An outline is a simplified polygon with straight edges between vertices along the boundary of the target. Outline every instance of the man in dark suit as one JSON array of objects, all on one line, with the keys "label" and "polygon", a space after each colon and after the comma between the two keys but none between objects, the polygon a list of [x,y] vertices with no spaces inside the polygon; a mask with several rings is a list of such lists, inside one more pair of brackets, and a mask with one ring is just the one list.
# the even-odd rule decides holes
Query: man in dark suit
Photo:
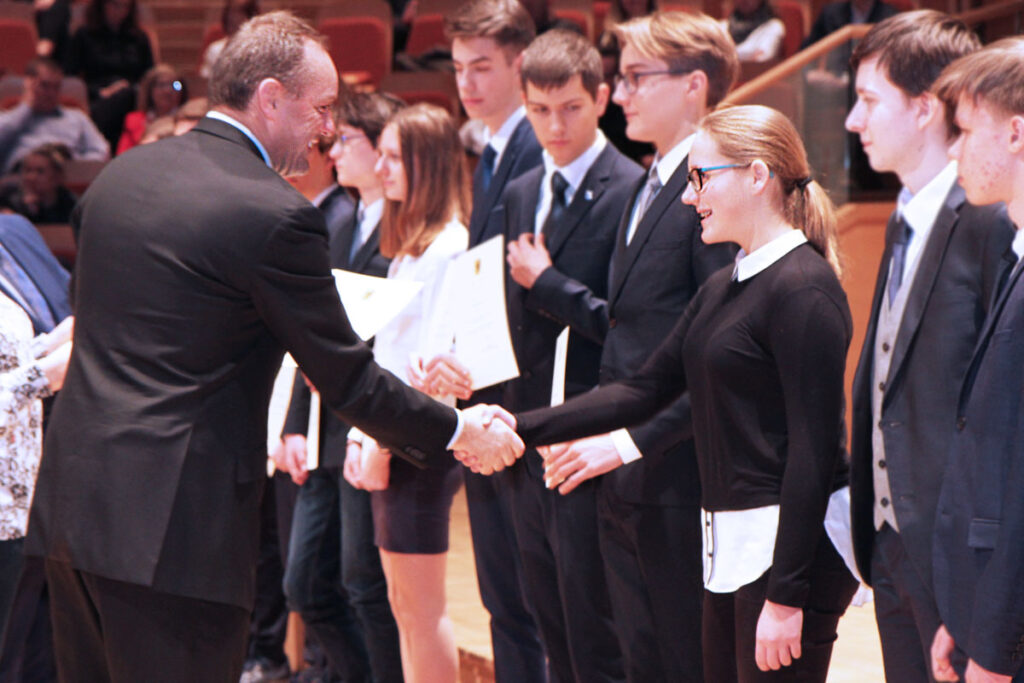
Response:
[{"label": "man in dark suit", "polygon": [[[459,97],[470,119],[484,123],[488,140],[473,175],[469,247],[475,247],[505,230],[498,202],[508,183],[541,163],[541,148],[525,115],[518,78],[520,54],[534,38],[536,28],[523,6],[511,0],[469,0],[447,19],[446,32],[451,41]],[[465,472],[465,487],[478,583],[483,604],[489,613],[496,683],[543,682],[546,678],[546,665],[536,626],[522,595],[518,550],[510,509],[511,484],[507,471],[488,478]],[[500,403],[501,387],[496,385],[463,397],[463,404]]]},{"label": "man in dark suit", "polygon": [[[402,673],[397,627],[388,601],[387,586],[374,538],[369,492],[354,487],[343,475],[349,426],[327,411],[320,412],[318,467],[307,473],[306,462],[311,392],[301,377],[297,375],[284,428],[285,458],[295,480],[302,484],[295,509],[284,583],[288,601],[323,647],[334,674],[344,680],[371,680],[381,683],[401,683]],[[383,186],[374,169],[377,140],[389,117],[404,105],[394,97],[375,93],[353,93],[345,97],[334,110],[338,137],[329,153],[337,175],[336,192],[347,192],[342,186],[356,190],[360,199],[355,211],[327,222],[331,267],[385,278],[390,261],[380,255],[378,229],[384,206]]]},{"label": "man in dark suit", "polygon": [[[1024,443],[1024,345],[1019,342],[1024,323],[1024,285],[1020,263],[1024,250],[1024,121],[1020,87],[1024,74],[1024,38],[1002,40],[950,64],[935,84],[935,90],[955,114],[955,121],[960,133],[951,148],[968,201],[979,205],[1003,201],[1016,230],[991,310],[982,328],[959,394],[947,466],[937,506],[933,554],[934,587],[942,624],[936,633],[931,652],[934,677],[941,681],[994,682],[1024,681],[1024,602],[1021,598],[1024,579],[1024,457],[1020,446]],[[964,659],[953,656],[954,648]]]},{"label": "man in dark suit", "polygon": [[[620,74],[614,97],[625,111],[629,138],[653,143],[658,153],[649,175],[633,185],[619,224],[606,297],[597,296],[579,283],[549,269],[536,280],[530,294],[543,303],[542,313],[572,327],[573,333],[604,342],[600,378],[601,384],[632,375],[664,339],[702,282],[714,271],[730,263],[736,249],[722,245],[711,247],[702,244],[697,213],[680,202],[688,174],[686,159],[697,121],[727,93],[739,69],[734,45],[725,31],[709,17],[675,13],[657,13],[621,25],[615,29],[621,45]],[[549,449],[549,486],[567,494],[587,479],[604,474],[598,485],[599,540],[629,681],[702,681],[701,620],[702,585],[698,479],[689,426],[689,403],[685,397],[643,426]]]},{"label": "man in dark suit", "polygon": [[851,462],[852,521],[856,556],[861,575],[872,588],[887,680],[927,683],[930,679],[929,649],[940,620],[931,588],[932,539],[936,505],[946,462],[947,430],[955,410],[958,390],[990,303],[1002,256],[1014,234],[1002,206],[977,207],[965,201],[964,191],[956,181],[957,167],[947,159],[951,135],[942,103],[928,90],[946,64],[979,48],[978,40],[963,23],[939,12],[924,10],[897,15],[876,25],[856,47],[851,62],[856,71],[857,100],[845,123],[848,130],[859,135],[874,171],[896,173],[903,185],[897,208],[890,219],[866,334],[854,380]]},{"label": "man in dark suit", "polygon": [[59,670],[64,681],[227,681],[239,678],[253,590],[259,501],[265,476],[267,406],[272,382],[286,348],[322,394],[324,404],[420,466],[448,457],[447,447],[475,456],[476,466],[485,472],[513,462],[518,445],[499,422],[487,422],[480,410],[456,412],[411,389],[373,363],[371,350],[356,338],[340,304],[328,263],[327,241],[322,214],[278,175],[304,171],[306,152],[319,135],[333,133],[331,106],[337,97],[337,73],[318,33],[289,13],[275,12],[251,19],[235,35],[216,64],[210,83],[211,114],[188,134],[149,145],[112,163],[93,183],[76,210],[74,221],[82,226],[74,301],[79,315],[68,378],[55,407],[32,509],[26,551],[46,557]]}]

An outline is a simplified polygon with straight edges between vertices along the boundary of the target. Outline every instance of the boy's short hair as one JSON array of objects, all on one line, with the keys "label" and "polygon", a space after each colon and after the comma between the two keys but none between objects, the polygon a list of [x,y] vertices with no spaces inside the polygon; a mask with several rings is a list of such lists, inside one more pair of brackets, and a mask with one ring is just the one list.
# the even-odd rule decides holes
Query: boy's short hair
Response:
[{"label": "boy's short hair", "polygon": [[445,33],[449,42],[455,39],[489,38],[495,41],[505,52],[510,61],[530,44],[536,35],[536,30],[533,20],[522,5],[516,0],[470,0],[457,8],[445,21]]},{"label": "boy's short hair", "polygon": [[360,130],[364,133],[372,146],[376,147],[380,135],[388,120],[392,115],[406,106],[405,102],[392,94],[375,92],[358,92],[354,91],[339,99],[334,108],[334,118],[336,123],[347,125]]},{"label": "boy's short hair", "polygon": [[646,58],[664,60],[671,71],[680,74],[698,70],[704,72],[708,80],[707,106],[711,108],[717,105],[725,96],[739,75],[740,66],[735,44],[728,32],[717,21],[706,15],[679,11],[659,12],[647,16],[635,18],[615,26],[613,30],[621,46],[630,45]]},{"label": "boy's short hair", "polygon": [[523,53],[521,68],[521,81],[524,92],[528,83],[542,90],[546,90],[562,87],[576,75],[580,76],[584,89],[596,100],[597,90],[603,80],[603,69],[600,55],[595,47],[581,35],[572,31],[555,29],[538,36]]},{"label": "boy's short hair", "polygon": [[1021,86],[1024,81],[1024,37],[1013,37],[997,41],[982,49],[958,59],[947,67],[938,78],[933,89],[939,98],[946,104],[948,113],[954,110],[962,98],[984,103],[1012,116],[1024,114],[1024,90]]},{"label": "boy's short hair", "polygon": [[854,73],[863,61],[876,57],[890,82],[911,97],[916,97],[929,90],[943,69],[955,60],[980,48],[980,40],[963,22],[947,14],[933,10],[919,10],[897,14],[875,25],[855,47],[850,60]]}]

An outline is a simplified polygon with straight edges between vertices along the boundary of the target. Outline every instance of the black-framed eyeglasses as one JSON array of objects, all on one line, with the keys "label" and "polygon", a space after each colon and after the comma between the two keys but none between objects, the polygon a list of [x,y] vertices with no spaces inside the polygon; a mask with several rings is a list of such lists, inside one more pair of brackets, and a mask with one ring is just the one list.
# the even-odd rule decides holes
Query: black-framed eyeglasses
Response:
[{"label": "black-framed eyeglasses", "polygon": [[699,193],[703,191],[708,174],[713,171],[747,167],[751,165],[751,162],[743,164],[738,163],[721,165],[706,167],[694,167],[689,170],[688,177],[689,184],[693,188],[695,192]]},{"label": "black-framed eyeglasses", "polygon": [[621,85],[628,94],[635,94],[639,88],[641,79],[645,77],[657,75],[683,75],[689,71],[679,70],[666,69],[667,70],[634,71],[628,71],[624,73],[617,73],[614,78],[614,84],[616,89]]}]

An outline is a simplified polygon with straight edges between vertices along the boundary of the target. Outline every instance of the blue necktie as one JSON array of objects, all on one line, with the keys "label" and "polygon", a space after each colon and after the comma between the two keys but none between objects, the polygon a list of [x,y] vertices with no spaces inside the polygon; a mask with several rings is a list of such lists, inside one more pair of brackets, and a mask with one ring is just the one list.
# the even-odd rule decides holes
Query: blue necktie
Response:
[{"label": "blue necktie", "polygon": [[906,257],[906,249],[913,232],[909,225],[900,217],[897,227],[892,249],[891,265],[888,286],[889,307],[891,308],[903,281]]},{"label": "blue necktie", "polygon": [[483,150],[479,163],[482,165],[482,180],[483,190],[485,193],[489,189],[494,173],[494,164],[497,154],[496,150],[488,143]]}]

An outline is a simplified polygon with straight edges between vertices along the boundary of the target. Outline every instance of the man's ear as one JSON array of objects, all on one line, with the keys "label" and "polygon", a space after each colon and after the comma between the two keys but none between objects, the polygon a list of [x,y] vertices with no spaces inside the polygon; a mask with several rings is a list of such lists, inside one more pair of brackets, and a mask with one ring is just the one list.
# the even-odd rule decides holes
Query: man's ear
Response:
[{"label": "man's ear", "polygon": [[936,122],[945,127],[945,108],[942,102],[931,92],[925,92],[913,99],[915,119],[918,129],[922,130]]},{"label": "man's ear", "polygon": [[598,86],[594,99],[597,107],[599,117],[604,115],[610,95],[610,88],[606,83],[602,82]]},{"label": "man's ear", "polygon": [[278,117],[277,109],[287,92],[283,85],[276,78],[265,78],[257,85],[253,96],[253,100],[260,114],[267,120],[276,120]]},{"label": "man's ear", "polygon": [[1024,116],[1020,115],[1015,115],[1010,118],[1009,124],[1010,130],[1009,142],[1011,154],[1019,154],[1024,151]]}]

